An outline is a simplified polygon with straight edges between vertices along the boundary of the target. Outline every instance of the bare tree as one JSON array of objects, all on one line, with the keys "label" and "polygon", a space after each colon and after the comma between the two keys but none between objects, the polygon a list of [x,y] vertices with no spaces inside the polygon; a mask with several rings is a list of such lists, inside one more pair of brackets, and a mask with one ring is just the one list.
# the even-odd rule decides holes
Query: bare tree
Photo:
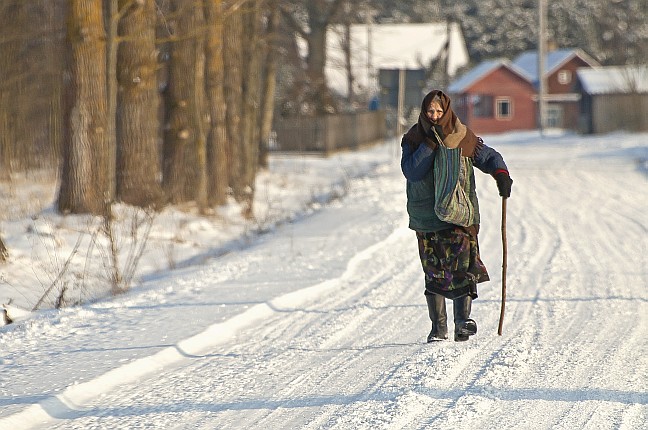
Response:
[{"label": "bare tree", "polygon": [[229,173],[230,177],[229,181],[234,198],[241,201],[245,196],[245,189],[242,170],[243,162],[242,120],[243,110],[243,97],[242,93],[243,81],[243,58],[241,46],[243,35],[243,11],[242,2],[234,0],[226,0],[224,27],[223,55],[224,63],[224,95],[227,108],[226,114],[227,132],[227,139],[229,143],[230,165]]},{"label": "bare tree", "polygon": [[208,204],[225,204],[229,182],[229,157],[227,144],[226,107],[223,86],[224,74],[223,51],[223,0],[205,0],[205,14],[207,27],[206,42],[206,77],[205,81],[207,102],[210,121],[210,128],[207,134],[208,178]]},{"label": "bare tree", "polygon": [[268,167],[268,148],[273,121],[276,85],[277,65],[279,56],[278,41],[278,31],[280,16],[280,12],[278,4],[278,0],[269,0],[267,5],[268,13],[266,35],[264,39],[265,43],[265,49],[261,50],[266,53],[264,58],[265,68],[265,72],[263,78],[263,87],[261,91],[262,96],[261,109],[260,142],[259,155],[259,167]]},{"label": "bare tree", "polygon": [[0,89],[0,176],[8,178],[11,171],[43,167],[48,168],[57,166],[62,142],[62,108],[61,103],[64,56],[65,20],[67,5],[65,0],[32,0],[28,2],[17,0],[2,0],[0,4]]},{"label": "bare tree", "polygon": [[231,0],[226,3],[224,27],[224,92],[227,109],[226,113],[227,135],[231,157],[230,174],[230,183],[233,196],[242,206],[243,216],[252,217],[255,180],[259,161],[262,85],[261,86],[262,68],[261,41],[263,0]]},{"label": "bare tree", "polygon": [[164,177],[163,184],[168,197],[172,203],[196,201],[201,208],[205,208],[207,195],[206,168],[206,143],[204,121],[204,14],[202,6],[194,0],[171,0],[170,28],[172,32],[170,52],[169,79],[165,100],[167,113],[164,142]]},{"label": "bare tree", "polygon": [[243,18],[244,26],[248,31],[243,32],[242,44],[244,64],[243,107],[242,125],[243,141],[243,183],[245,192],[241,201],[244,205],[243,214],[248,217],[252,216],[252,206],[255,187],[255,180],[258,163],[258,155],[260,143],[260,132],[261,78],[261,52],[260,48],[261,18],[261,0],[248,0]]},{"label": "bare tree", "polygon": [[325,74],[327,30],[334,17],[345,0],[290,0],[281,3],[282,14],[290,29],[300,35],[306,42],[308,50],[306,61],[307,71],[312,90],[307,99],[313,105],[316,112],[321,113],[330,112],[335,109],[327,84]]},{"label": "bare tree", "polygon": [[158,120],[159,96],[157,85],[157,70],[158,66],[155,27],[156,19],[155,0],[143,0],[137,3],[130,0],[119,0],[119,8],[123,16],[119,24],[120,44],[118,54],[118,80],[119,86],[117,118],[117,135],[116,176],[117,198],[124,202],[142,207],[160,204],[162,200],[160,152],[159,148],[160,124]]},{"label": "bare tree", "polygon": [[106,204],[112,201],[113,197],[110,193],[107,132],[108,123],[106,91],[106,36],[103,24],[102,0],[70,0],[67,30],[67,36],[70,49],[70,89],[68,93],[67,136],[62,165],[61,183],[57,203],[59,210],[64,213],[88,213],[101,214],[105,212]]},{"label": "bare tree", "polygon": [[[36,0],[29,2],[6,0],[0,4],[0,67],[4,79],[0,82],[0,151],[3,175],[13,167],[23,168],[45,149],[53,150],[52,164],[58,163],[61,177],[56,206],[63,213],[103,213],[114,200],[145,207],[165,200],[174,203],[196,201],[200,208],[224,203],[229,192],[245,207],[245,213],[250,216],[261,149],[266,147],[271,129],[274,103],[276,58],[263,44],[265,33],[276,31],[278,0]],[[35,20],[48,23],[37,31],[26,26]],[[49,94],[41,100],[34,97],[44,87]],[[30,53],[28,62],[21,59],[25,52]],[[36,117],[38,126],[28,127]],[[36,69],[52,75],[37,74]],[[166,34],[156,33],[161,27]]]}]

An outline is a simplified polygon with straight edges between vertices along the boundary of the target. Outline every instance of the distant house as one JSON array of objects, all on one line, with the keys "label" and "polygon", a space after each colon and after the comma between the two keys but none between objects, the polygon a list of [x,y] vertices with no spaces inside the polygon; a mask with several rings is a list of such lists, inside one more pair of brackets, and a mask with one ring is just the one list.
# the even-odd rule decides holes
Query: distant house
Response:
[{"label": "distant house", "polygon": [[577,89],[581,95],[580,105],[581,123],[581,131],[588,133],[605,133],[618,130],[635,131],[648,131],[648,65],[641,66],[626,66],[604,67],[593,69],[577,69]]},{"label": "distant house", "polygon": [[[458,69],[468,64],[469,60],[467,50],[460,26],[456,23],[441,23],[402,24],[354,24],[349,27],[351,62],[351,73],[353,80],[353,90],[358,93],[378,91],[378,70],[383,69],[399,69],[418,70],[427,69],[433,61],[440,59],[447,62],[447,75],[454,77]],[[342,96],[348,95],[349,74],[346,66],[347,62],[344,46],[346,30],[344,26],[331,26],[327,33],[327,54],[325,72],[329,87]]]},{"label": "distant house", "polygon": [[[547,127],[579,130],[579,104],[580,94],[575,91],[576,70],[580,68],[587,68],[598,67],[599,63],[580,49],[563,49],[548,52],[545,61],[546,97],[546,120],[545,124]],[[513,61],[514,65],[524,71],[536,89],[539,89],[538,66],[538,58],[537,51],[529,51],[520,55]],[[537,96],[533,99],[537,102]]]},{"label": "distant house", "polygon": [[[536,129],[538,125],[538,112],[537,108],[539,80],[537,70],[537,51],[523,53],[511,62],[504,59],[484,62],[450,84],[447,91],[455,101],[455,109],[464,122],[479,133],[496,133],[514,130],[523,130]],[[579,49],[555,50],[547,54],[545,61],[545,74],[547,93],[547,126],[578,130],[579,118],[579,102],[580,96],[575,90],[575,74],[577,69],[585,67],[595,67],[599,64]]]},{"label": "distant house", "polygon": [[535,91],[527,75],[506,59],[483,62],[449,85],[448,92],[453,102],[453,108],[461,120],[478,134],[489,133],[496,133],[512,130],[523,130],[535,128],[536,120],[536,112],[533,100]]}]

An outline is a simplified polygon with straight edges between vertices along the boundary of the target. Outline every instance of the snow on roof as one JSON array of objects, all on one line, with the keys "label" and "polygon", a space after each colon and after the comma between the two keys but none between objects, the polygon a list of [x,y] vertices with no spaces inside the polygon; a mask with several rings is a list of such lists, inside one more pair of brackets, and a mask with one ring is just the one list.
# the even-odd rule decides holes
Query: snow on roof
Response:
[{"label": "snow on roof", "polygon": [[452,93],[456,94],[465,92],[469,87],[486,76],[493,71],[502,66],[508,68],[525,79],[530,80],[529,76],[526,75],[523,70],[516,67],[507,60],[505,59],[499,59],[495,60],[488,60],[483,62],[463,75],[458,79],[451,83],[448,88],[448,93]]},{"label": "snow on roof", "polygon": [[[547,53],[545,60],[545,73],[550,74],[555,70],[575,56],[579,57],[592,66],[598,66],[598,63],[582,51],[578,49],[559,49]],[[528,51],[521,54],[513,61],[513,65],[524,71],[525,74],[529,76],[530,82],[537,83],[538,79],[538,55],[537,51]]]},{"label": "snow on roof", "polygon": [[[378,84],[369,79],[370,74],[377,76],[378,69],[416,69],[427,68],[433,60],[441,55],[449,37],[448,60],[448,74],[453,77],[457,69],[467,64],[469,60],[466,45],[458,23],[424,23],[422,24],[355,24],[350,27],[352,67],[355,83],[360,88],[369,89]],[[345,96],[347,92],[347,77],[345,67],[344,53],[341,42],[344,32],[344,26],[332,26],[327,32],[327,58],[325,70],[329,86]]]},{"label": "snow on roof", "polygon": [[577,76],[581,83],[584,92],[592,95],[611,94],[638,93],[648,93],[648,64],[640,66],[617,66],[594,68],[582,68],[577,70]]}]

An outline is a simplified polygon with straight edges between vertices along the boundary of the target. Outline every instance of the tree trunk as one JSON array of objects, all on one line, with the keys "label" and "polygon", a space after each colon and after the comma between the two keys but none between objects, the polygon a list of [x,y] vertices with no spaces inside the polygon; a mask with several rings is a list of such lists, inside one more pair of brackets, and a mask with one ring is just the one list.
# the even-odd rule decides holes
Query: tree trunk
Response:
[{"label": "tree trunk", "polygon": [[206,92],[210,122],[210,128],[207,134],[208,175],[208,204],[213,205],[225,204],[229,182],[229,170],[226,119],[226,108],[223,85],[224,75],[223,50],[223,0],[206,0],[205,5],[205,11],[207,27],[206,44]]},{"label": "tree trunk", "polygon": [[[283,8],[283,14],[292,30],[299,34],[307,43],[308,51],[306,62],[307,68],[306,72],[309,83],[309,87],[304,96],[315,112],[321,114],[333,112],[335,108],[332,96],[328,89],[325,74],[327,30],[334,16],[338,14],[339,8],[344,4],[344,0],[315,0],[301,1],[292,2],[295,8]],[[301,13],[295,16],[295,10]],[[300,19],[304,16],[306,20]]]},{"label": "tree trunk", "polygon": [[0,113],[0,167],[3,171],[0,175],[6,176],[9,168],[15,171],[23,171],[34,168],[55,168],[59,166],[63,126],[60,120],[64,116],[60,110],[65,51],[65,18],[67,14],[67,0],[2,0],[0,4]]},{"label": "tree trunk", "polygon": [[325,50],[326,46],[327,27],[329,23],[326,19],[326,11],[322,10],[320,2],[315,1],[313,2],[307,2],[308,19],[308,24],[310,28],[307,41],[308,45],[308,51],[307,64],[310,74],[319,78],[324,78],[324,71],[326,56]]},{"label": "tree trunk", "polygon": [[69,135],[64,150],[61,182],[57,204],[60,212],[103,214],[106,206],[114,197],[110,194],[107,149],[106,52],[106,37],[103,25],[102,0],[69,0],[68,36],[71,58],[70,69],[71,83],[68,131]]},{"label": "tree trunk", "polygon": [[312,88],[312,92],[309,97],[314,105],[317,113],[321,114],[330,113],[333,107],[333,103],[328,88],[325,75],[326,49],[326,39],[328,22],[324,22],[316,13],[316,6],[308,6],[314,9],[310,13],[312,14],[309,22],[311,26],[307,40],[308,48],[308,55],[307,59],[308,75]]},{"label": "tree trunk", "polygon": [[170,51],[169,82],[166,94],[166,105],[167,113],[164,143],[164,177],[163,184],[169,200],[174,203],[196,200],[201,208],[205,204],[206,190],[205,172],[206,166],[206,144],[202,121],[204,105],[204,31],[204,23],[202,8],[193,0],[173,0],[171,4],[173,18],[170,21],[170,28],[174,29]]},{"label": "tree trunk", "polygon": [[266,35],[267,46],[265,60],[265,73],[263,87],[261,94],[263,94],[261,110],[261,133],[259,153],[259,167],[268,168],[268,156],[270,136],[272,130],[276,84],[277,60],[279,56],[278,47],[278,30],[280,14],[277,0],[270,0],[268,5],[269,11],[269,17]]},{"label": "tree trunk", "polygon": [[194,73],[193,90],[194,102],[193,106],[194,112],[193,119],[196,132],[195,150],[196,156],[196,162],[194,166],[187,166],[189,169],[194,168],[196,176],[195,190],[194,198],[201,212],[205,213],[208,204],[207,139],[208,114],[206,110],[205,91],[205,56],[206,34],[206,24],[204,10],[200,3],[195,3],[193,12],[195,37],[194,42],[194,55],[195,63],[193,71]]},{"label": "tree trunk", "polygon": [[8,256],[8,251],[2,239],[2,237],[0,237],[0,262],[5,262]]},{"label": "tree trunk", "polygon": [[344,22],[344,28],[345,32],[342,41],[342,47],[344,55],[345,67],[345,71],[347,78],[347,104],[352,105],[354,101],[354,76],[352,67],[351,36],[351,22]]},{"label": "tree trunk", "polygon": [[106,14],[107,16],[107,59],[106,63],[107,71],[107,132],[109,185],[111,194],[116,196],[117,190],[117,110],[118,88],[117,78],[119,39],[118,35],[120,18],[119,9],[120,0],[104,0],[104,6],[107,10]]},{"label": "tree trunk", "polygon": [[260,121],[260,101],[261,79],[260,69],[261,63],[259,44],[260,24],[260,9],[259,0],[248,0],[246,7],[246,13],[244,17],[244,28],[246,28],[243,39],[244,61],[243,109],[242,123],[243,137],[243,177],[245,192],[241,201],[244,205],[242,214],[247,217],[251,217],[253,212],[253,203],[255,187],[255,179],[257,170],[260,135],[259,131]]},{"label": "tree trunk", "polygon": [[236,0],[226,0],[227,9],[226,18],[224,22],[224,49],[223,53],[224,63],[224,93],[227,109],[226,113],[227,133],[227,139],[229,143],[230,165],[229,173],[230,177],[229,182],[235,199],[241,201],[245,195],[245,190],[242,161],[243,157],[242,123],[243,98],[242,94],[243,78],[243,63],[242,42],[243,32],[242,7],[237,7]]},{"label": "tree trunk", "polygon": [[142,207],[157,206],[162,203],[161,170],[159,143],[160,124],[158,120],[159,98],[157,83],[157,54],[155,28],[156,19],[155,0],[146,0],[129,6],[130,0],[119,0],[119,8],[129,7],[120,23],[119,31],[122,40],[118,57],[119,109],[117,115],[117,198],[126,203]]}]

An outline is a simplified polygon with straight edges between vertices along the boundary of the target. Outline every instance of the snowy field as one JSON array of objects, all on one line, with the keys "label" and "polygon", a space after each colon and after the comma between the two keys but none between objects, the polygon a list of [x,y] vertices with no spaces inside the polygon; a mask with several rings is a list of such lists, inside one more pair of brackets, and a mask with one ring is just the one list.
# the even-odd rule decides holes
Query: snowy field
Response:
[{"label": "snowy field", "polygon": [[[258,176],[256,220],[241,221],[233,204],[206,218],[190,215],[191,211],[167,210],[156,217],[131,292],[59,310],[51,309],[56,297],[48,297],[41,311],[27,312],[51,285],[69,285],[66,302],[100,296],[106,274],[101,240],[89,241],[96,221],[86,217],[58,217],[52,210],[54,186],[28,187],[18,181],[5,194],[0,230],[11,254],[8,262],[1,266],[0,297],[16,322],[0,328],[0,429],[596,429],[648,429],[648,134],[617,134],[589,137],[556,134],[541,139],[535,132],[485,136],[486,143],[502,152],[515,182],[508,204],[508,297],[502,337],[497,335],[501,282],[500,200],[492,177],[476,172],[482,219],[480,248],[492,280],[482,284],[472,310],[480,331],[467,342],[424,343],[429,329],[415,236],[407,227],[404,184],[395,141],[361,151],[329,157],[275,155],[268,170]],[[64,267],[68,282],[56,280]],[[128,207],[119,212],[127,221]]]}]

